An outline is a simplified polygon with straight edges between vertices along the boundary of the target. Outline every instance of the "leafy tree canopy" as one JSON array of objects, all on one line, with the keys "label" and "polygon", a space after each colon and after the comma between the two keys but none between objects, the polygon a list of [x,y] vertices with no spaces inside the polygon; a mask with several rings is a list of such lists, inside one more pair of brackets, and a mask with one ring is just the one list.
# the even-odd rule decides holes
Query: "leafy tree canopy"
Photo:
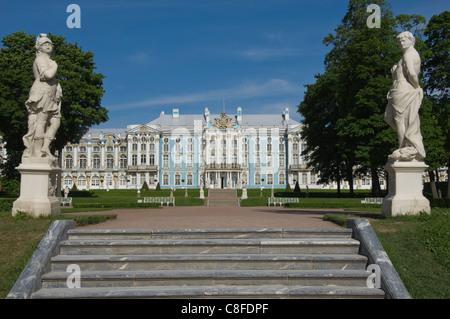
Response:
[{"label": "leafy tree canopy", "polygon": [[[77,143],[92,125],[97,125],[108,120],[108,110],[100,104],[104,93],[103,84],[104,75],[95,72],[96,66],[93,59],[95,55],[90,51],[84,51],[76,44],[67,42],[64,36],[48,34],[54,45],[52,57],[58,64],[57,80],[61,85],[63,92],[61,111],[61,125],[57,133],[56,138],[52,145],[53,149],[60,150],[68,141]],[[18,178],[18,171],[14,168],[19,165],[24,147],[22,139],[27,130],[27,111],[24,103],[28,99],[29,91],[34,81],[32,67],[35,57],[35,35],[20,31],[5,36],[2,41],[3,45],[0,50],[0,126],[3,132],[3,137],[7,144],[8,160],[3,165],[3,172],[7,178]]]}]

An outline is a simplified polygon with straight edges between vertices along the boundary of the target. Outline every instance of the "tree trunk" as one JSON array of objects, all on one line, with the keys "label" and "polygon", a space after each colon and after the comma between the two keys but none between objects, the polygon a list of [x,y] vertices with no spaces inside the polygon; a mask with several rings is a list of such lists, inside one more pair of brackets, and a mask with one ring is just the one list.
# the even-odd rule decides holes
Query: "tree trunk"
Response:
[{"label": "tree trunk", "polygon": [[371,170],[372,186],[372,197],[381,197],[381,188],[378,175],[377,168],[373,168],[372,166]]},{"label": "tree trunk", "polygon": [[435,178],[435,172],[433,171],[429,171],[430,181],[430,185],[433,199],[438,198],[438,195],[436,187]]}]

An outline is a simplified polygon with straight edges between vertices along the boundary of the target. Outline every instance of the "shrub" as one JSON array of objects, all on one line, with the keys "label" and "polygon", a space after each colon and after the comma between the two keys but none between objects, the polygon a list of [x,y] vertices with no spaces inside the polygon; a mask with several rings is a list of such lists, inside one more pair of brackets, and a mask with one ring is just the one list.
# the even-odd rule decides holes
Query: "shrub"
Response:
[{"label": "shrub", "polygon": [[160,183],[158,182],[156,186],[156,190],[159,191],[161,190]]},{"label": "shrub", "polygon": [[145,180],[144,182],[141,189],[143,191],[148,191],[149,189],[148,185],[147,184]]}]

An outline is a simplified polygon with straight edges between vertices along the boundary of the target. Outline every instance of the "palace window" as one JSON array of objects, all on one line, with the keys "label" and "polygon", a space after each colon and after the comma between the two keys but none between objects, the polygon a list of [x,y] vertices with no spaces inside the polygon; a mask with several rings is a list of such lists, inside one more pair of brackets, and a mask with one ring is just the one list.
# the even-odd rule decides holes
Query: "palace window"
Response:
[{"label": "palace window", "polygon": [[66,146],[66,151],[68,152],[72,152],[73,150],[72,146]]},{"label": "palace window", "polygon": [[298,154],[293,154],[293,165],[299,165],[299,159]]},{"label": "palace window", "polygon": [[132,145],[132,149],[133,151],[137,151],[138,147],[136,143],[135,143],[133,144]]},{"label": "palace window", "polygon": [[120,162],[119,160],[120,166],[120,168],[126,168],[127,166],[127,157],[125,155],[121,155],[120,158]]},{"label": "palace window", "polygon": [[154,143],[150,143],[152,144],[149,144],[149,150],[150,152],[154,152],[155,148],[155,144]]},{"label": "palace window", "polygon": [[163,177],[163,184],[164,186],[168,186],[169,184],[169,176],[168,174],[164,174]]},{"label": "palace window", "polygon": [[93,152],[100,152],[100,147],[98,146],[94,146],[93,148]]},{"label": "palace window", "polygon": [[280,184],[284,185],[285,183],[285,176],[284,172],[280,172],[279,175],[279,184]]},{"label": "palace window", "polygon": [[272,185],[273,183],[273,174],[267,174],[267,183],[268,185]]},{"label": "palace window", "polygon": [[127,151],[127,147],[125,146],[120,146],[120,152],[126,152]]},{"label": "palace window", "polygon": [[81,155],[79,159],[79,168],[81,168],[85,169],[86,167],[87,162],[86,157],[85,155]]},{"label": "palace window", "polygon": [[79,152],[86,152],[86,147],[84,146],[80,146],[79,148]]},{"label": "palace window", "polygon": [[100,186],[100,178],[97,176],[93,176],[91,179],[91,186]]},{"label": "palace window", "polygon": [[279,154],[279,167],[284,167],[285,165],[285,155],[283,154]]},{"label": "palace window", "polygon": [[150,154],[149,157],[149,165],[154,166],[155,164],[155,156],[154,154]]},{"label": "palace window", "polygon": [[114,149],[113,146],[107,146],[106,150],[108,151],[106,152],[113,152]]},{"label": "palace window", "polygon": [[165,168],[169,167],[169,155],[165,154],[164,156],[163,154],[163,167],[167,167]]},{"label": "palace window", "polygon": [[273,163],[273,159],[272,155],[267,155],[267,167],[272,167]]},{"label": "palace window", "polygon": [[119,180],[119,186],[126,186],[127,182],[127,179],[125,175],[120,175]]},{"label": "palace window", "polygon": [[146,144],[141,144],[141,151],[146,151]]},{"label": "palace window", "polygon": [[138,155],[134,154],[132,156],[132,161],[131,165],[133,166],[137,166],[137,156]]},{"label": "palace window", "polygon": [[175,177],[175,186],[180,186],[181,184],[181,176],[178,174],[176,174]]},{"label": "palace window", "polygon": [[67,155],[65,159],[65,168],[68,169],[72,169],[73,165],[73,157],[71,155]]},{"label": "palace window", "polygon": [[147,160],[146,154],[141,154],[141,163],[139,164],[144,165],[146,165],[146,158]]},{"label": "palace window", "polygon": [[96,155],[94,156],[93,157],[93,168],[98,168],[96,169],[100,168],[100,156]]},{"label": "palace window", "polygon": [[255,185],[260,185],[261,183],[261,177],[259,173],[256,173],[255,176]]},{"label": "palace window", "polygon": [[111,169],[113,168],[114,164],[114,159],[112,155],[108,155],[106,159],[106,168]]},{"label": "palace window", "polygon": [[72,181],[73,183],[72,177],[68,176],[67,175],[64,179],[64,185],[71,187],[72,187]]},{"label": "palace window", "polygon": [[187,176],[187,184],[188,186],[192,186],[193,184],[193,175],[189,174]]},{"label": "palace window", "polygon": [[77,180],[77,186],[84,187],[86,186],[86,177],[82,176],[79,176]]}]

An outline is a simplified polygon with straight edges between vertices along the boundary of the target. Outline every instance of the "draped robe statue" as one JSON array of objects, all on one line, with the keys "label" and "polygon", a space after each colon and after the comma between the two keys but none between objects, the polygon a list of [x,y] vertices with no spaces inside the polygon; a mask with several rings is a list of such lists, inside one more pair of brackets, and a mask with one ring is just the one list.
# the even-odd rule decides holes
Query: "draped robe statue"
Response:
[{"label": "draped robe statue", "polygon": [[406,31],[398,35],[397,40],[403,52],[403,56],[397,64],[392,67],[393,84],[388,94],[388,102],[385,114],[385,121],[397,132],[398,138],[399,148],[389,156],[389,160],[394,161],[413,161],[411,160],[423,161],[426,155],[421,135],[420,126],[419,110],[423,99],[423,91],[419,84],[418,76],[420,71],[420,66],[421,62],[420,57],[414,46],[415,41],[414,37],[410,32]]}]

